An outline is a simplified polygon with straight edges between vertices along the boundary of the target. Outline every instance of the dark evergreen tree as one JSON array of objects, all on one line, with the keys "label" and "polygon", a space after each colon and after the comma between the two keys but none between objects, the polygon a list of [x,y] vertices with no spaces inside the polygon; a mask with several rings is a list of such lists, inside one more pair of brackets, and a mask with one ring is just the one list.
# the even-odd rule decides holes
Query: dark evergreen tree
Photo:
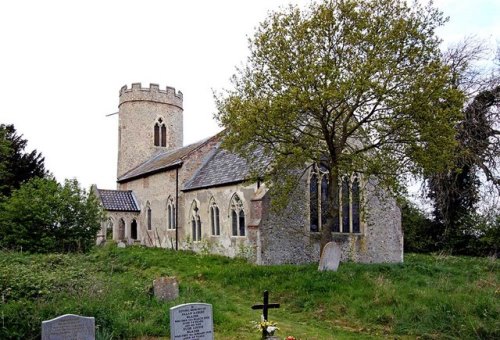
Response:
[{"label": "dark evergreen tree", "polygon": [[0,199],[3,195],[9,197],[13,190],[17,189],[25,182],[34,177],[43,177],[47,174],[44,163],[44,157],[38,152],[34,150],[29,153],[25,151],[27,140],[17,133],[14,125],[10,125],[0,124]]}]

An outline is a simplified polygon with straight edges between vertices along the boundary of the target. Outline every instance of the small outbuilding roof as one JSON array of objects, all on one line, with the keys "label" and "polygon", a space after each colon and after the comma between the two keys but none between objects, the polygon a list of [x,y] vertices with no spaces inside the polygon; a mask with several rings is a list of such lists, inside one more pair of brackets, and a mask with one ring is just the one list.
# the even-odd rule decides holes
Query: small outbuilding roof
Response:
[{"label": "small outbuilding roof", "polygon": [[140,209],[134,194],[131,190],[111,190],[97,189],[97,192],[100,199],[105,210],[112,211],[118,211],[139,212]]}]

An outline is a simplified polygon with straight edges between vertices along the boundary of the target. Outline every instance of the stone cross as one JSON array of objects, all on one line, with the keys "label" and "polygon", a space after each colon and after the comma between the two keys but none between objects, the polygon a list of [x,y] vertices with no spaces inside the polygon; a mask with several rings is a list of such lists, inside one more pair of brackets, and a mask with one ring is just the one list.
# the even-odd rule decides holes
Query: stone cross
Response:
[{"label": "stone cross", "polygon": [[261,305],[254,305],[250,308],[255,309],[262,309],[263,311],[263,317],[265,321],[268,321],[268,309],[277,308],[281,307],[280,306],[280,304],[272,303],[270,305],[269,300],[269,294],[267,290],[265,290],[263,294],[263,304]]}]

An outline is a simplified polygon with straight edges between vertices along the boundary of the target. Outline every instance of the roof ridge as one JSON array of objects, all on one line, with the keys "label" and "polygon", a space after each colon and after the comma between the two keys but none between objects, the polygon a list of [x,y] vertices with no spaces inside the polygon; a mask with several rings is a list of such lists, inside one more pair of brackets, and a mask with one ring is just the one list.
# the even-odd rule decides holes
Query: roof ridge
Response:
[{"label": "roof ridge", "polygon": [[222,149],[220,147],[221,143],[220,141],[214,148],[215,149],[211,150],[207,157],[204,160],[202,164],[198,167],[189,180],[186,181],[183,185],[183,189],[180,190],[183,190],[191,184],[191,183],[205,167],[212,158]]}]

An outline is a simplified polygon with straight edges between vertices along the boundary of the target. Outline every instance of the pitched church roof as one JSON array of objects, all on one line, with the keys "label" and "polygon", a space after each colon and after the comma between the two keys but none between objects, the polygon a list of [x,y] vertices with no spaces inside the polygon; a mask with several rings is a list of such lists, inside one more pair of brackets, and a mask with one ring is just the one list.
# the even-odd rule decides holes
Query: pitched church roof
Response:
[{"label": "pitched church roof", "polygon": [[136,198],[131,190],[111,190],[97,189],[97,192],[105,210],[112,211],[120,211],[139,212],[140,210]]},{"label": "pitched church roof", "polygon": [[[208,158],[208,159],[193,176],[193,177],[186,182],[182,190],[185,191],[225,185],[242,182],[249,178],[251,168],[247,161],[238,155],[220,147],[218,144],[213,153]],[[262,162],[262,150],[257,150],[254,152],[255,156],[255,161],[258,163]]]},{"label": "pitched church roof", "polygon": [[217,135],[186,146],[165,151],[158,153],[140,165],[118,178],[118,183],[123,182],[159,172],[164,171],[178,167],[182,165],[183,159],[193,151],[200,147],[213,138],[218,136]]}]

